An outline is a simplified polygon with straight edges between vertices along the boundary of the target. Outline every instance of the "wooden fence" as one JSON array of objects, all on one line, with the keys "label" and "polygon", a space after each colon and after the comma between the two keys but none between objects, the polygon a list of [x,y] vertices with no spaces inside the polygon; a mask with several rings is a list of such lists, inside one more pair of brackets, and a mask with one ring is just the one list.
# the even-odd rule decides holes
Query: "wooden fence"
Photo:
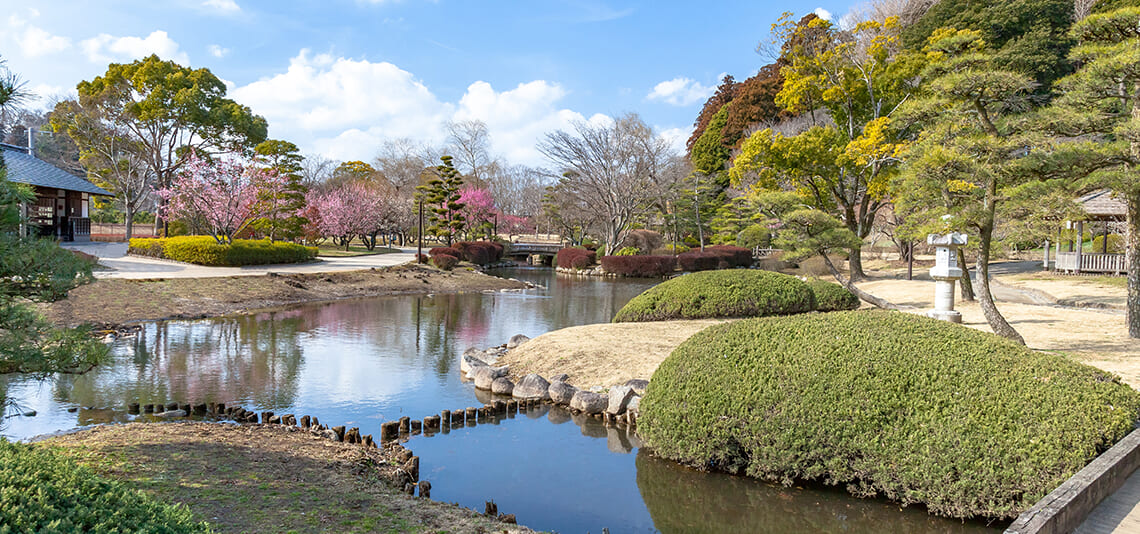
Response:
[{"label": "wooden fence", "polygon": [[1126,272],[1125,255],[1121,254],[1096,254],[1069,252],[1063,252],[1058,254],[1056,262],[1057,271],[1073,272],[1104,273],[1120,274]]}]

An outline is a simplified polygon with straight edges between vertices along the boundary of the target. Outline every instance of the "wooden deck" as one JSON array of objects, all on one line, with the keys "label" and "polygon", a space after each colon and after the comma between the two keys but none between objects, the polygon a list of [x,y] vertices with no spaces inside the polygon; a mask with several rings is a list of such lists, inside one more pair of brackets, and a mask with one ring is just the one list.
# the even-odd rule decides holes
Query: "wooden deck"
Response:
[{"label": "wooden deck", "polygon": [[1122,487],[1102,502],[1077,529],[1074,534],[1140,533],[1140,470],[1136,470],[1126,481]]}]

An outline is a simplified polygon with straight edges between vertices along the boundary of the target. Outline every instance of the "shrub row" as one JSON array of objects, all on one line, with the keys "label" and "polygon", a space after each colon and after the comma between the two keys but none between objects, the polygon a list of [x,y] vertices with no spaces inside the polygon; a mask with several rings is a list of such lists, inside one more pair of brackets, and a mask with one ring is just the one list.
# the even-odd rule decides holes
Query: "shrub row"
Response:
[{"label": "shrub row", "polygon": [[727,264],[727,268],[748,267],[753,263],[753,254],[751,250],[746,248],[729,245],[715,245],[705,247],[705,252],[715,255]]},{"label": "shrub row", "polygon": [[494,242],[482,241],[474,242],[461,242],[456,244],[456,248],[461,252],[460,258],[478,265],[487,265],[499,261],[502,257],[504,250],[503,245]]},{"label": "shrub row", "polygon": [[848,289],[838,284],[817,279],[807,282],[815,297],[816,310],[823,312],[854,310],[859,308],[861,304],[860,299]]},{"label": "shrub row", "polygon": [[677,261],[678,265],[682,271],[691,272],[714,270],[718,268],[721,262],[720,256],[709,252],[692,251],[677,255]]},{"label": "shrub row", "polygon": [[167,238],[135,238],[130,240],[128,252],[130,254],[167,259],[209,266],[234,266],[291,263],[313,260],[317,255],[319,249],[286,242],[271,242],[267,239],[263,240],[235,240],[229,245],[218,244],[214,238],[207,236],[182,236]]},{"label": "shrub row", "polygon": [[639,255],[637,256],[605,256],[600,259],[601,266],[607,272],[622,276],[639,277],[659,277],[674,271],[676,266],[675,257],[667,256]]},{"label": "shrub row", "polygon": [[438,268],[446,271],[450,271],[458,264],[459,260],[457,257],[447,254],[437,254],[431,257],[432,266],[433,265]]},{"label": "shrub row", "polygon": [[910,314],[870,310],[751,319],[710,327],[685,341],[656,369],[642,403],[638,432],[657,455],[703,468],[711,468],[789,484],[801,480],[820,480],[861,496],[880,495],[904,504],[923,503],[935,514],[954,517],[1012,518],[1032,505],[1129,432],[1140,411],[1140,394],[1105,372],[1053,354],[1040,353],[986,332]]},{"label": "shrub row", "polygon": [[574,269],[585,269],[593,265],[597,262],[597,256],[596,252],[582,248],[570,247],[561,249],[557,252],[555,260],[556,265],[561,268]]},{"label": "shrub row", "polygon": [[18,533],[53,533],[86,532],[121,533],[133,532],[198,533],[211,532],[208,524],[195,522],[186,507],[164,504],[141,492],[129,489],[120,483],[103,479],[72,460],[41,447],[0,440],[0,531]]},{"label": "shrub row", "polygon": [[693,273],[678,277],[651,288],[629,301],[614,317],[613,322],[637,322],[720,317],[755,317],[771,315],[783,315],[809,312],[815,309],[814,295],[806,283],[794,277],[774,272],[755,270],[730,270]]}]

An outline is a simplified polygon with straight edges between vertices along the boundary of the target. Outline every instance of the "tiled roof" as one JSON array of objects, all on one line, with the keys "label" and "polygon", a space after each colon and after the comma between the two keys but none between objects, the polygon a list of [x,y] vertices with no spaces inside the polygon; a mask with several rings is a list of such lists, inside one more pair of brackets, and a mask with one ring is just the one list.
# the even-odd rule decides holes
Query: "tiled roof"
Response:
[{"label": "tiled roof", "polygon": [[112,194],[84,179],[73,175],[46,162],[25,153],[21,149],[0,145],[7,173],[7,177],[10,181],[48,188],[60,189],[83,192],[99,195],[113,196]]}]

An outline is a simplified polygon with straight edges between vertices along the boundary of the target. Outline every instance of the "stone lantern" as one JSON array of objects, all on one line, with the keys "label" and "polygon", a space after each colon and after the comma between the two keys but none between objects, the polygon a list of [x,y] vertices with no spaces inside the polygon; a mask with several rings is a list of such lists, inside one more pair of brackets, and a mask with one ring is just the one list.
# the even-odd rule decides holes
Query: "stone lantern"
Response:
[{"label": "stone lantern", "polygon": [[927,243],[936,247],[936,264],[930,271],[930,275],[935,281],[935,308],[927,313],[928,317],[961,324],[962,320],[960,312],[954,310],[955,282],[961,277],[963,272],[958,263],[958,249],[967,243],[967,235],[955,232],[942,235],[934,234],[928,235]]}]

